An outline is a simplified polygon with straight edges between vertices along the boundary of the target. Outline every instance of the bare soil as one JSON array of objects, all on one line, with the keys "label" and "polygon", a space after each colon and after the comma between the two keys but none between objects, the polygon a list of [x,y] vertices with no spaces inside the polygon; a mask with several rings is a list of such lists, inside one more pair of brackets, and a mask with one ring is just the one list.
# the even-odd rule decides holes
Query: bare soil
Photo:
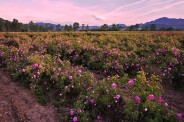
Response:
[{"label": "bare soil", "polygon": [[17,83],[11,81],[9,77],[1,70],[0,71],[0,122],[59,122],[59,118],[55,108],[51,105],[43,106],[38,103],[36,99],[33,95],[29,90],[22,87]]},{"label": "bare soil", "polygon": [[167,86],[164,87],[164,92],[163,97],[165,101],[166,102],[167,102],[170,108],[175,111],[179,113],[182,113],[183,117],[184,115],[184,92],[180,92],[173,89],[171,88],[173,87]]}]

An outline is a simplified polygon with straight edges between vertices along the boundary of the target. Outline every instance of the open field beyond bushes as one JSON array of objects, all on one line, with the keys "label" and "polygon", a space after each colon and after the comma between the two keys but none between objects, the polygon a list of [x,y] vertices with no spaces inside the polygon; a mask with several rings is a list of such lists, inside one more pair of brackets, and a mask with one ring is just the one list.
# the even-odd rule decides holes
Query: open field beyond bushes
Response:
[{"label": "open field beyond bushes", "polygon": [[183,111],[177,111],[170,106],[164,98],[163,94],[165,89],[169,88],[179,92],[184,92],[184,60],[183,56],[184,52],[184,32],[66,32],[64,33],[0,33],[0,67],[10,75],[14,81],[18,82],[32,91],[35,95],[38,101],[42,104],[51,103],[57,107],[61,117],[61,121],[82,122],[95,121],[126,122],[130,121],[135,122],[172,122],[183,121],[182,117]]}]

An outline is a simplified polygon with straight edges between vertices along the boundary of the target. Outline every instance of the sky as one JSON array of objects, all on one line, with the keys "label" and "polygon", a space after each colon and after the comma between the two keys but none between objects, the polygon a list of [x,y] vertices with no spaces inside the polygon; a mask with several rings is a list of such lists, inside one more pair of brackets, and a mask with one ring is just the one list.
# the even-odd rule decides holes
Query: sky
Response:
[{"label": "sky", "polygon": [[0,18],[12,21],[15,18],[19,20],[19,22],[28,23],[31,21],[36,22],[47,22],[51,23],[64,25],[65,24],[71,24],[75,22],[79,22],[81,24],[97,25],[108,24],[123,24],[130,25],[140,23],[144,23],[161,17],[178,18],[184,18],[184,0],[0,0]]}]

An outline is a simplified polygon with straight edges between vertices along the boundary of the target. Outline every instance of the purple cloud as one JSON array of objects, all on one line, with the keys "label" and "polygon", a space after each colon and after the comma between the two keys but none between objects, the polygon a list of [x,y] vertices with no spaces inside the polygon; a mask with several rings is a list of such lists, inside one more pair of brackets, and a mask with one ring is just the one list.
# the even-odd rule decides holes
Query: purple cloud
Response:
[{"label": "purple cloud", "polygon": [[5,1],[0,1],[1,6],[0,9],[0,17],[5,19],[12,20],[15,18],[24,23],[27,23],[32,20],[35,22],[39,22],[41,21],[46,22],[50,22],[58,24],[70,24],[77,21],[82,24],[97,25],[101,25],[105,23],[109,24],[116,23],[123,23],[128,25],[133,24],[149,21],[157,17],[161,17],[165,16],[173,18],[184,18],[184,13],[183,15],[184,7],[183,9],[184,1],[182,0],[133,0],[129,1],[115,0],[117,1],[111,0],[72,0],[32,0],[28,1],[22,0],[7,0]]}]

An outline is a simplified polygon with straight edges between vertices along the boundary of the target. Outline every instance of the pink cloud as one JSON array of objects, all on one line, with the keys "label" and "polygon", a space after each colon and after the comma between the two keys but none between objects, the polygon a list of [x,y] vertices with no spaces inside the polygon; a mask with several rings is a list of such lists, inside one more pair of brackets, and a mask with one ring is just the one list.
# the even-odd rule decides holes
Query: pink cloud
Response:
[{"label": "pink cloud", "polygon": [[[16,18],[20,21],[24,23],[27,23],[32,20],[35,22],[48,22],[64,24],[70,24],[76,21],[82,24],[82,23],[92,25],[101,25],[105,23],[109,24],[116,23],[134,24],[145,21],[148,21],[155,17],[168,15],[170,17],[176,17],[176,15],[181,16],[181,19],[184,15],[180,12],[176,12],[178,8],[176,7],[174,9],[176,14],[173,16],[174,15],[172,11],[166,12],[163,10],[168,10],[173,9],[173,6],[180,6],[184,3],[184,1],[180,0],[176,0],[176,2],[172,2],[175,0],[168,0],[163,2],[162,0],[156,0],[152,1],[148,0],[142,0],[135,2],[130,3],[123,2],[121,0],[117,0],[117,4],[114,3],[114,0],[98,0],[102,2],[103,2],[106,7],[105,9],[101,4],[95,4],[90,6],[80,5],[71,0],[35,0],[32,0],[28,1],[24,1],[24,3],[16,2],[6,2],[2,3],[0,2],[1,5],[0,10],[0,17],[5,18],[3,19],[13,20],[11,19]],[[106,9],[111,7],[109,3],[113,3],[118,7],[114,7],[114,9]],[[155,15],[151,17],[148,15],[156,13],[158,14],[156,15]],[[118,3],[122,2],[124,4],[122,5]],[[15,1],[19,1],[21,0],[17,0]],[[83,4],[82,1],[81,4]]]}]

